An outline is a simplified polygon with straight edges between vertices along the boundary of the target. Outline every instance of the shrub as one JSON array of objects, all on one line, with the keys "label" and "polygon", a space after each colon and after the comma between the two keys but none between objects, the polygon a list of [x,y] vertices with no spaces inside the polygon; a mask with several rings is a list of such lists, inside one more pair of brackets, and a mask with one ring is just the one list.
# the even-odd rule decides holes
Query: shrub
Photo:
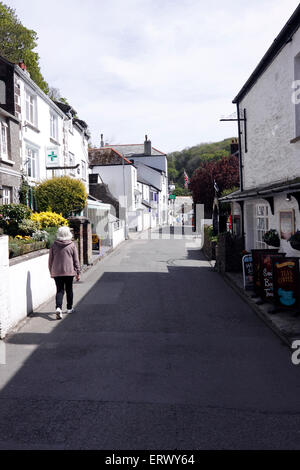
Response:
[{"label": "shrub", "polygon": [[19,224],[19,234],[22,235],[31,235],[38,230],[40,226],[39,223],[33,220],[29,219],[25,219],[22,223]]},{"label": "shrub", "polygon": [[68,225],[68,221],[61,215],[54,212],[49,211],[47,212],[33,213],[31,216],[31,220],[38,223],[38,228],[42,229],[50,227],[57,227],[61,226]]},{"label": "shrub", "polygon": [[30,208],[22,204],[8,204],[0,206],[0,227],[3,229],[4,233],[9,235],[14,236],[18,233],[19,229],[19,225],[26,219],[30,218],[32,212]]},{"label": "shrub", "polygon": [[46,231],[38,230],[37,231],[33,233],[32,238],[33,240],[38,241],[43,241],[48,242],[48,237],[49,239],[48,233]]},{"label": "shrub", "polygon": [[85,187],[82,181],[66,176],[63,177],[56,177],[39,184],[36,188],[36,198],[39,211],[47,211],[48,208],[57,213],[61,213],[64,217],[68,217],[72,215],[72,213],[77,213],[82,211],[86,204],[87,199],[87,195]]},{"label": "shrub", "polygon": [[57,227],[49,227],[44,229],[44,230],[47,234],[48,238],[47,243],[47,248],[50,248],[53,244],[56,239],[57,229]]}]

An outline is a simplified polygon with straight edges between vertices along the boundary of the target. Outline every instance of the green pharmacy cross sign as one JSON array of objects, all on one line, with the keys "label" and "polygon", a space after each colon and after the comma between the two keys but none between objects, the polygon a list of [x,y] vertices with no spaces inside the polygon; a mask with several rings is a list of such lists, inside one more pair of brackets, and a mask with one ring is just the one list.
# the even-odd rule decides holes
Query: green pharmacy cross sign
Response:
[{"label": "green pharmacy cross sign", "polygon": [[49,154],[48,155],[49,159],[50,157],[51,162],[55,161],[56,158],[58,158],[54,151],[53,151]]}]

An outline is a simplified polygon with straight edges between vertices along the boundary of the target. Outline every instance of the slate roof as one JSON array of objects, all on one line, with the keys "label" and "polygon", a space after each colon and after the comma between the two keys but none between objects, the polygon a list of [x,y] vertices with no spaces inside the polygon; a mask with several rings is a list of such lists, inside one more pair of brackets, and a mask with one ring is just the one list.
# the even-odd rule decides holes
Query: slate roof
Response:
[{"label": "slate roof", "polygon": [[132,163],[126,158],[116,150],[110,147],[104,147],[102,148],[89,149],[89,162],[91,166],[101,166],[118,165],[122,165],[124,160],[124,164],[128,164],[132,165]]},{"label": "slate roof", "polygon": [[[107,146],[114,149],[121,153],[123,156],[127,156],[128,157],[134,155],[144,156],[144,144],[123,144],[121,145],[115,145]],[[150,148],[152,148],[152,152],[150,156],[158,156],[167,155],[153,147]]]}]

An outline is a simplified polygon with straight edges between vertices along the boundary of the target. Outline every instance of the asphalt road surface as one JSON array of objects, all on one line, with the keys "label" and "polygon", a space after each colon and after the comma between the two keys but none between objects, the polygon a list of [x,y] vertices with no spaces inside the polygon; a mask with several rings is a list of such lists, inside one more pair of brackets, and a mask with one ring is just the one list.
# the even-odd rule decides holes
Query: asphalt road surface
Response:
[{"label": "asphalt road surface", "polygon": [[45,305],[16,333],[6,340],[6,364],[0,366],[0,449],[113,449],[117,450],[168,449],[300,449],[300,368],[291,363],[291,352],[207,263],[194,241],[174,236],[169,240],[164,232],[155,234],[153,239],[139,238],[125,242],[113,253],[87,271],[74,289],[78,304],[75,313],[56,321],[53,300]]}]

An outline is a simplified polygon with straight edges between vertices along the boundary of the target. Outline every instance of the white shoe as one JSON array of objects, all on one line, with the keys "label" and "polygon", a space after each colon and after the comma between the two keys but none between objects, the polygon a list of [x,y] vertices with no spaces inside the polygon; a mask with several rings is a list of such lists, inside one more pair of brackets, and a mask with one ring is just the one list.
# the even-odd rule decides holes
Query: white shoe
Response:
[{"label": "white shoe", "polygon": [[72,308],[73,309],[69,309],[65,312],[68,314],[70,314],[74,313],[74,309]]},{"label": "white shoe", "polygon": [[63,318],[62,314],[62,310],[59,308],[57,308],[56,311],[56,317],[57,319],[61,319]]}]

